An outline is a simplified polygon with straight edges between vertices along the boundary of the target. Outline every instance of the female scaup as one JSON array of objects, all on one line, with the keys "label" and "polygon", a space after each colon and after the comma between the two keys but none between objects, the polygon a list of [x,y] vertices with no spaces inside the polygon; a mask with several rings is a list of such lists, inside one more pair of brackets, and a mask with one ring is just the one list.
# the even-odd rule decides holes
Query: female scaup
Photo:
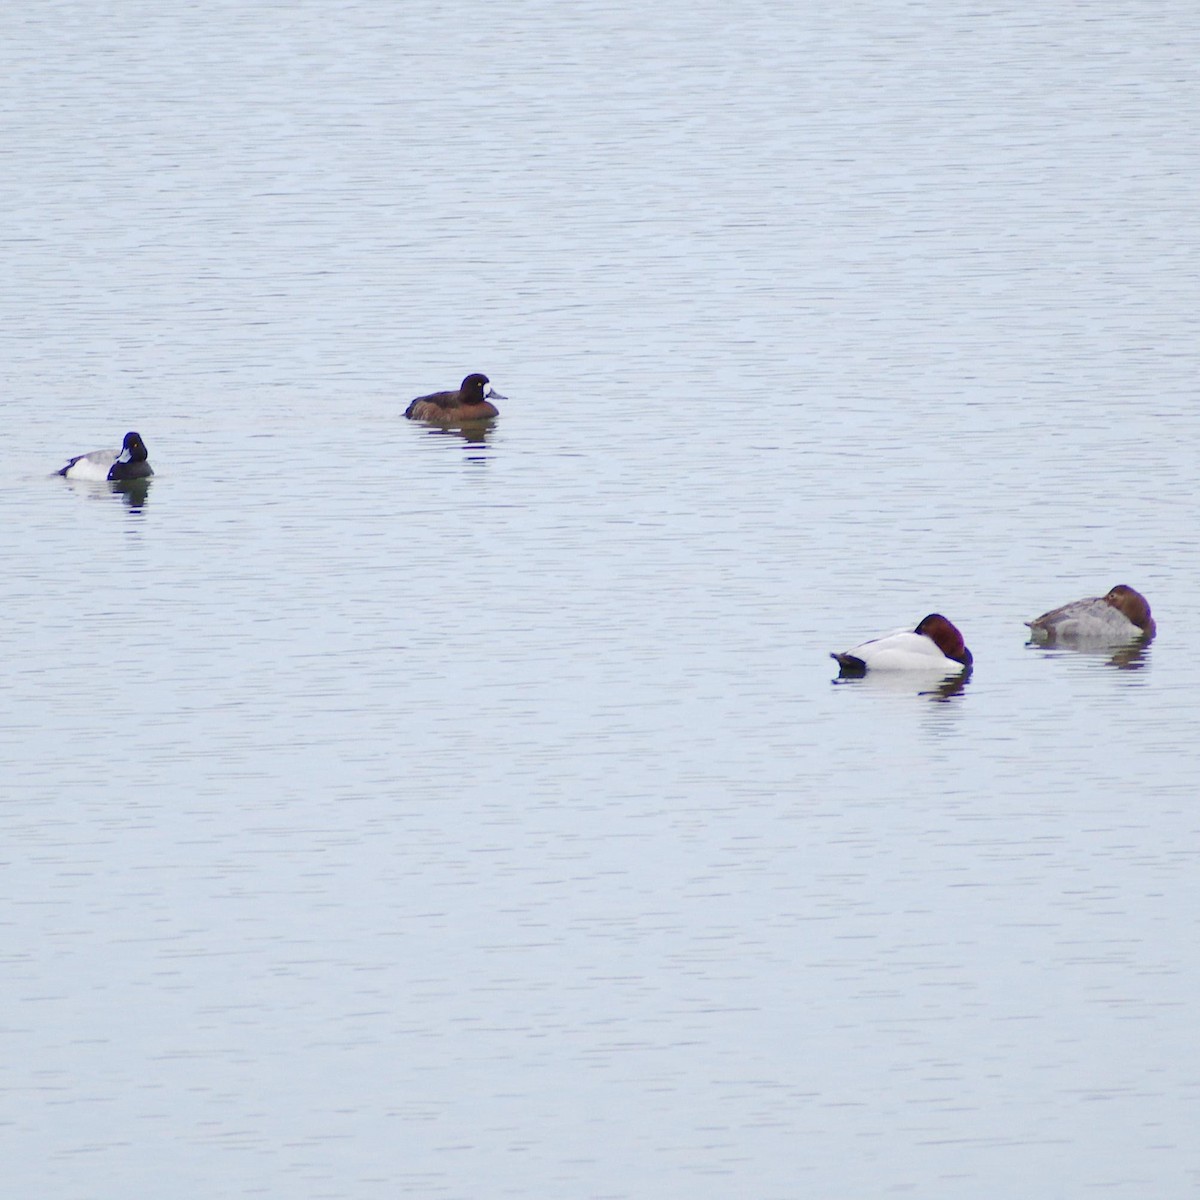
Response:
[{"label": "female scaup", "polygon": [[842,675],[854,676],[877,670],[939,670],[945,674],[964,671],[972,666],[973,656],[965,645],[960,631],[944,616],[934,613],[925,617],[914,631],[901,631],[872,639],[843,652],[830,655],[838,662]]},{"label": "female scaup", "polygon": [[500,414],[490,398],[507,399],[491,388],[488,377],[480,373],[472,373],[465,378],[458,390],[435,393],[413,399],[404,415],[410,419],[446,424],[460,424],[464,422],[488,420]]},{"label": "female scaup", "polygon": [[140,434],[131,431],[125,435],[121,451],[101,450],[73,457],[56,473],[67,478],[92,481],[119,481],[145,478],[154,474],[147,460],[149,454]]},{"label": "female scaup", "polygon": [[1114,587],[1104,596],[1075,601],[1050,611],[1026,623],[1032,630],[1034,639],[1048,643],[1079,641],[1106,642],[1126,641],[1141,638],[1148,640],[1154,636],[1156,628],[1149,605],[1144,596],[1128,585],[1121,584]]}]

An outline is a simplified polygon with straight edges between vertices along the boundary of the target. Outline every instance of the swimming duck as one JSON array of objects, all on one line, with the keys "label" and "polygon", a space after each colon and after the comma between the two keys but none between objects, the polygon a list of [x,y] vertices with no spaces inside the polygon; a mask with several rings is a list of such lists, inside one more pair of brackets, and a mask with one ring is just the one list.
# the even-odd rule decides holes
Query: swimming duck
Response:
[{"label": "swimming duck", "polygon": [[487,420],[498,416],[499,412],[490,398],[503,399],[507,398],[494,391],[487,376],[480,373],[473,373],[464,378],[459,390],[441,392],[419,397],[411,402],[405,412],[406,418],[445,424],[460,424],[464,422]]},{"label": "swimming duck", "polygon": [[935,613],[926,616],[913,631],[903,630],[867,641],[844,652],[830,654],[838,662],[842,675],[863,675],[869,670],[905,670],[940,671],[945,674],[961,672],[971,667],[974,658],[965,645],[960,631],[943,615]]},{"label": "swimming duck", "polygon": [[101,450],[73,457],[56,473],[67,478],[94,481],[118,481],[145,478],[154,474],[147,460],[148,451],[139,433],[131,431],[124,436],[122,450]]},{"label": "swimming duck", "polygon": [[1156,629],[1149,605],[1144,596],[1128,585],[1121,584],[1113,587],[1105,596],[1079,600],[1054,609],[1026,623],[1032,629],[1034,639],[1048,643],[1063,641],[1104,641],[1111,642],[1153,637]]}]

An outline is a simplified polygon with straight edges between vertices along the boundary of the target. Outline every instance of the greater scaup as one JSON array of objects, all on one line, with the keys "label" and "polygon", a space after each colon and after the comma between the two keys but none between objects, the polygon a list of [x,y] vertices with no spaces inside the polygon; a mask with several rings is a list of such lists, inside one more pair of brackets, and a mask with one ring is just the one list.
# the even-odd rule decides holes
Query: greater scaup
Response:
[{"label": "greater scaup", "polygon": [[495,418],[500,413],[490,399],[507,399],[491,388],[488,377],[480,373],[473,373],[464,378],[459,390],[441,392],[418,397],[409,404],[404,416],[410,419],[446,424],[458,424]]},{"label": "greater scaup", "polygon": [[139,433],[131,431],[125,435],[121,451],[101,450],[73,457],[56,473],[67,478],[94,481],[121,481],[150,477],[153,472],[147,460],[148,451]]}]

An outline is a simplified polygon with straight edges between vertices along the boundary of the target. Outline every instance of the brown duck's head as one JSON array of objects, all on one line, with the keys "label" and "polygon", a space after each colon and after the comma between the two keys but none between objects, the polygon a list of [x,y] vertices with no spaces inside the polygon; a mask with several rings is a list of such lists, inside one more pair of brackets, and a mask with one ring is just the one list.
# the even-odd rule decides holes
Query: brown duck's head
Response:
[{"label": "brown duck's head", "polygon": [[1121,584],[1113,587],[1103,599],[1119,611],[1132,623],[1143,630],[1149,631],[1153,625],[1150,606],[1143,595],[1129,585]]}]

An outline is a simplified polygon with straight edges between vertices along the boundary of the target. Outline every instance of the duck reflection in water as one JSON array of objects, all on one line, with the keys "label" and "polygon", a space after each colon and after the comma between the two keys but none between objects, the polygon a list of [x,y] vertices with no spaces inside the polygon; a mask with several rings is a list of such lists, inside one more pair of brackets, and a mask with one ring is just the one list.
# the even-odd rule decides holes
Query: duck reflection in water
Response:
[{"label": "duck reflection in water", "polygon": [[1122,670],[1141,670],[1150,665],[1150,637],[1143,637],[1130,643],[1118,645],[1098,643],[1061,641],[1050,643],[1035,637],[1025,644],[1027,649],[1039,652],[1041,657],[1048,659],[1071,658],[1100,660],[1106,665]]},{"label": "duck reflection in water", "polygon": [[132,511],[139,511],[145,506],[152,481],[149,477],[111,483],[109,486],[112,492],[121,496],[128,508]]},{"label": "duck reflection in water", "polygon": [[130,511],[139,511],[146,505],[149,492],[154,482],[152,476],[132,479],[97,483],[68,479],[68,484],[72,490],[81,493],[94,500],[103,500],[110,496],[118,496]]},{"label": "duck reflection in water", "polygon": [[491,423],[469,423],[459,426],[432,426],[425,431],[428,437],[450,439],[449,444],[462,443],[465,452],[464,456],[467,461],[483,463],[488,461],[489,440],[494,442],[495,426]]},{"label": "duck reflection in water", "polygon": [[927,699],[933,702],[946,702],[962,694],[972,678],[972,671],[968,669],[942,679],[936,679],[912,673],[890,672],[870,672],[858,675],[840,675],[831,681],[833,686],[849,686],[863,690],[863,694],[882,695],[904,695]]}]

